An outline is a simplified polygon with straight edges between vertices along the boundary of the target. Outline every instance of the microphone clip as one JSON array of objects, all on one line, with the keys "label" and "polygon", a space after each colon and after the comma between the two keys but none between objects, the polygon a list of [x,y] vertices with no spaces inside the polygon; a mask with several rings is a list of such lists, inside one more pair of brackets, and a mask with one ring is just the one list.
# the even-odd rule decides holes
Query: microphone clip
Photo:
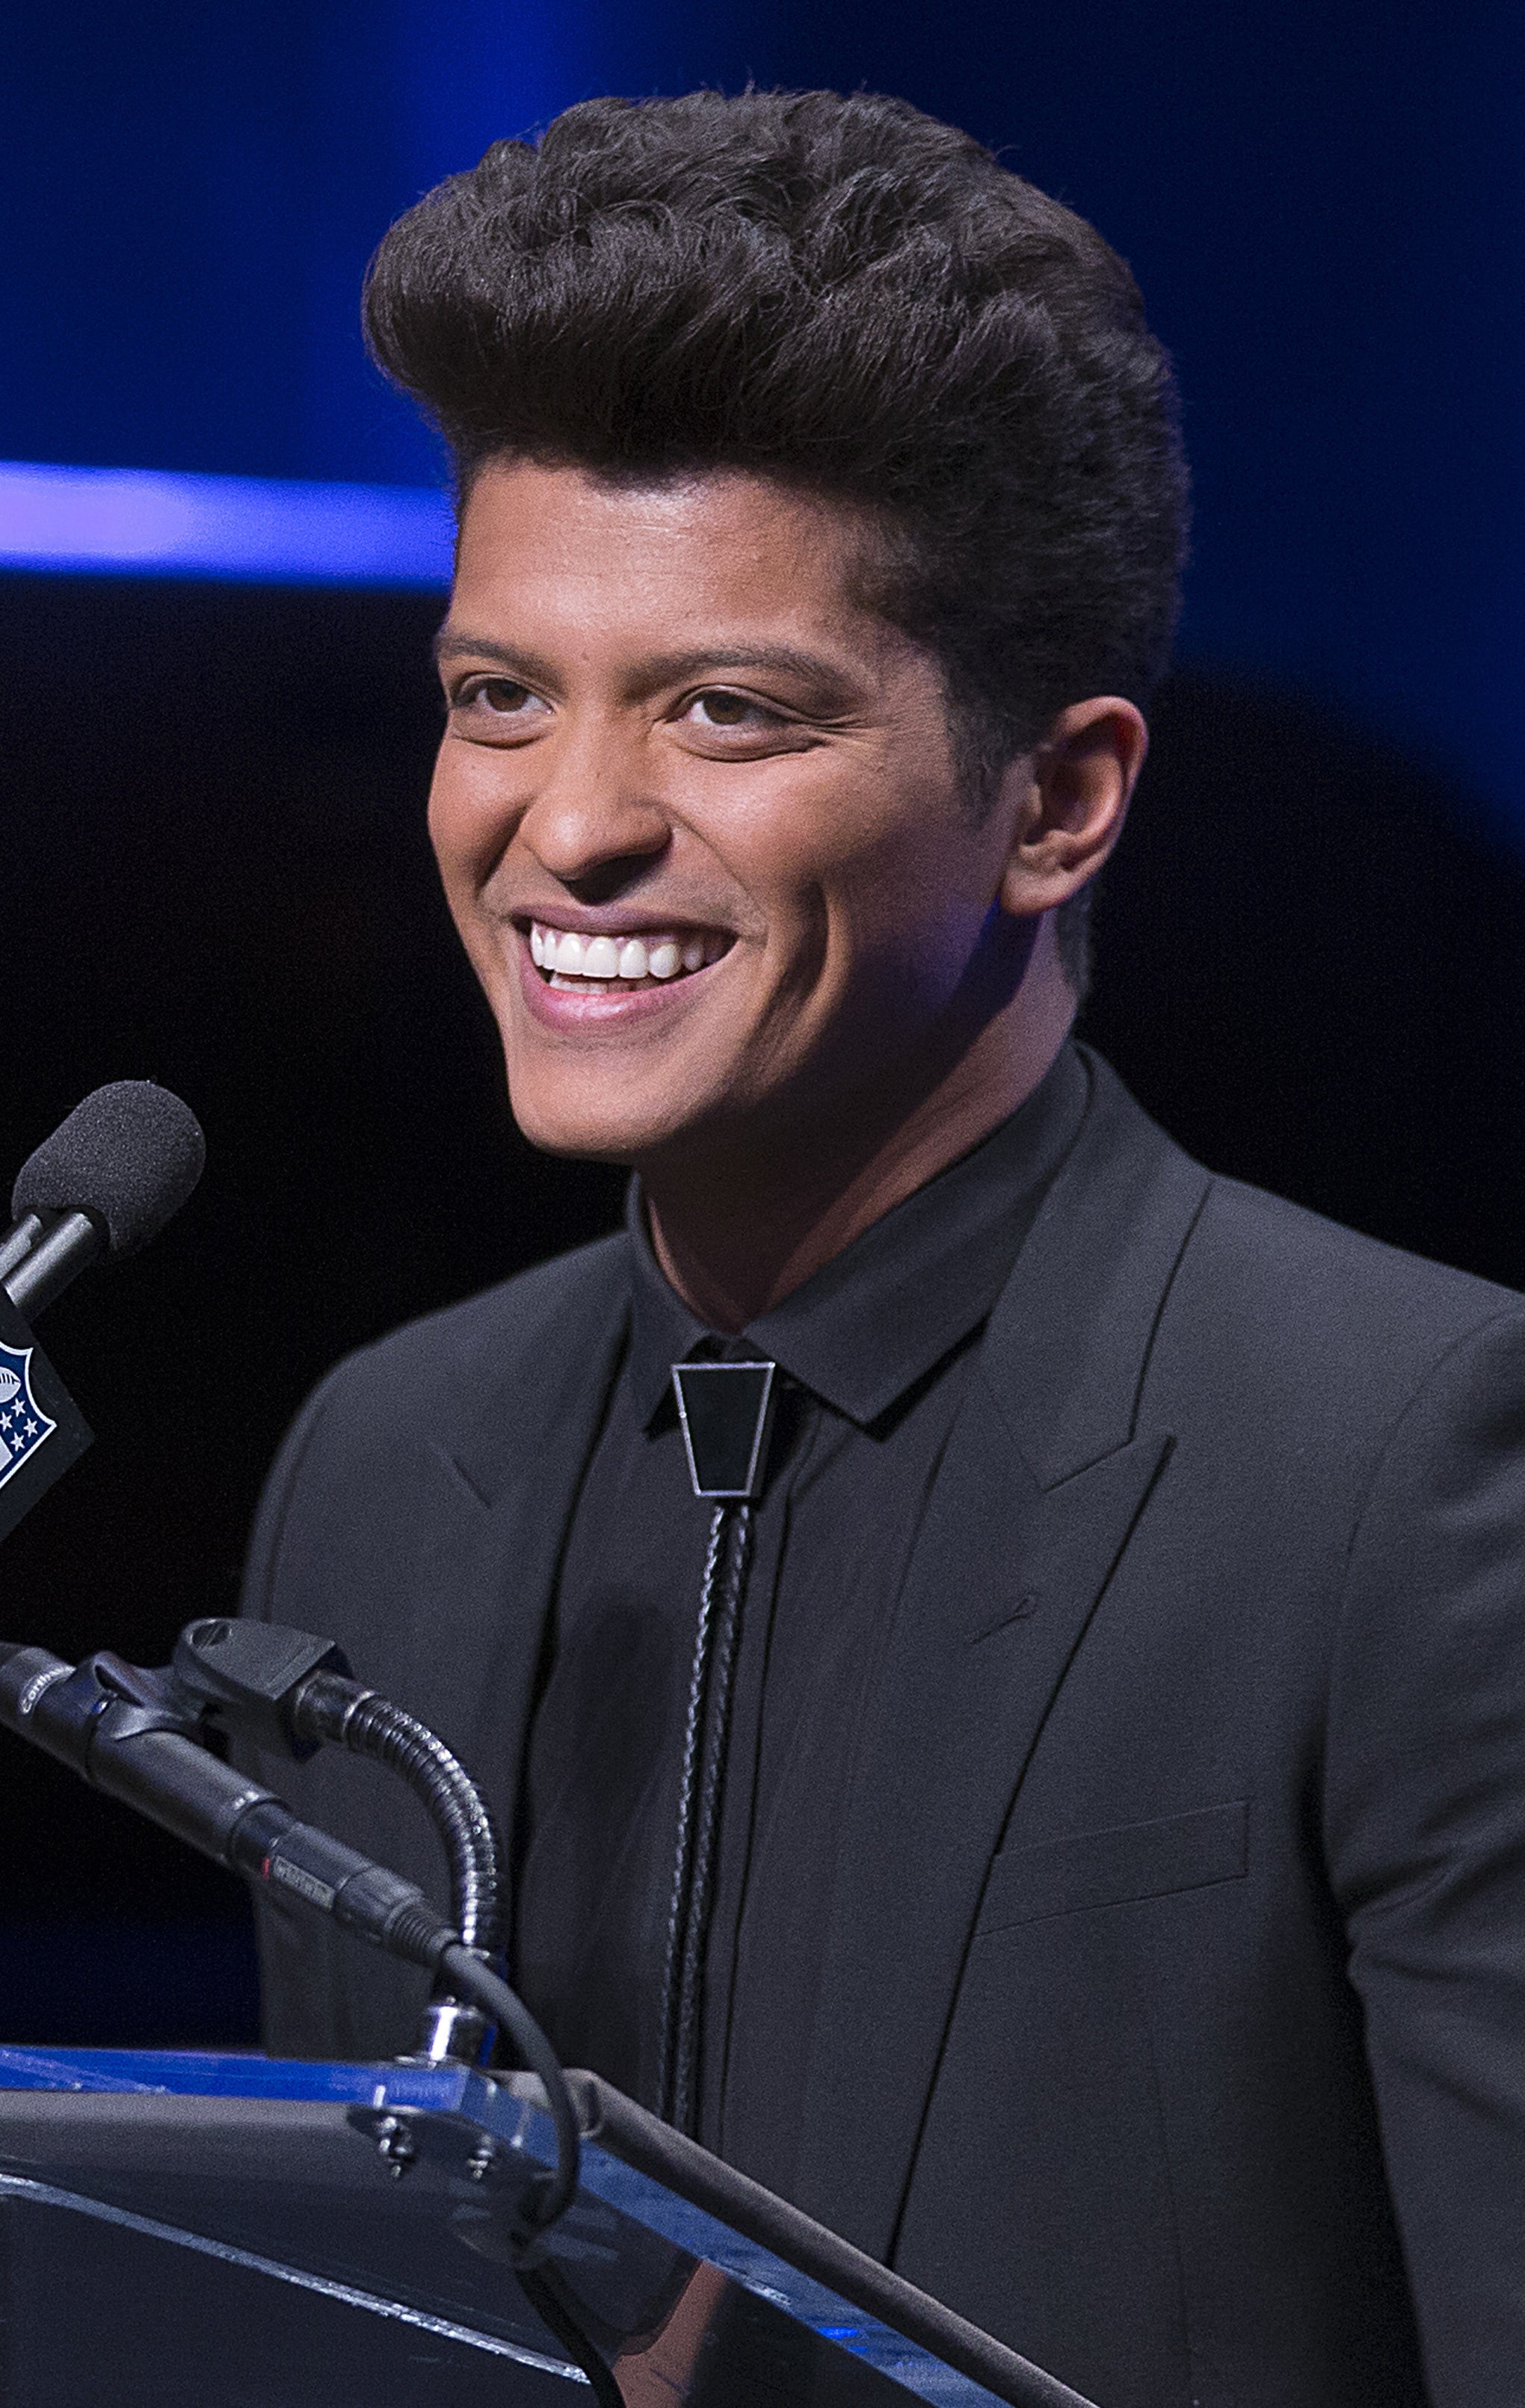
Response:
[{"label": "microphone clip", "polygon": [[323,1637],[252,1620],[205,1616],[187,1625],[180,1634],[166,1675],[146,1675],[166,1681],[171,1696],[197,1717],[216,1717],[257,1747],[304,1763],[322,1746],[324,1734],[298,1716],[298,1701],[315,1673],[327,1673],[349,1681],[352,1668],[341,1647]]},{"label": "microphone clip", "polygon": [[193,1741],[200,1738],[198,1712],[174,1696],[166,1673],[151,1671],[132,1665],[112,1651],[103,1649],[75,1667],[39,1675],[22,1698],[23,1711],[30,1713],[44,1688],[48,1694],[48,1749],[87,1779],[93,1778],[92,1757],[98,1742],[109,1746],[153,1732],[171,1732]]}]

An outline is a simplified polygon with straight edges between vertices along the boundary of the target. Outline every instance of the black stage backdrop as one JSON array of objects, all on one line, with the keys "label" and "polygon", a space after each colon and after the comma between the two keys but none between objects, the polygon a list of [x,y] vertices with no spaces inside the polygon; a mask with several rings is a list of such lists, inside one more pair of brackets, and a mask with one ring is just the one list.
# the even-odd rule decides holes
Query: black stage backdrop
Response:
[{"label": "black stage backdrop", "polygon": [[[232,1604],[245,1532],[265,1466],[307,1387],[338,1354],[393,1325],[608,1227],[619,1208],[619,1177],[534,1155],[508,1119],[493,1033],[435,889],[423,809],[439,712],[427,656],[435,597],[103,580],[1,579],[5,867],[0,939],[6,1073],[0,1084],[0,1173],[12,1170],[85,1090],[111,1078],[153,1076],[182,1093],[205,1124],[209,1169],[191,1207],[137,1263],[77,1285],[39,1333],[98,1433],[95,1448],[5,1545],[0,1634],[77,1656],[103,1644],[159,1663],[183,1620]],[[1393,1241],[1525,1285],[1525,872],[1446,786],[1308,705],[1199,673],[1181,673],[1158,702],[1153,752],[1127,839],[1098,900],[1098,979],[1085,1026],[1161,1122],[1216,1168],[1257,1181]],[[0,2039],[177,2044],[252,2038],[254,1987],[241,1896],[233,1882],[0,1734]]]}]

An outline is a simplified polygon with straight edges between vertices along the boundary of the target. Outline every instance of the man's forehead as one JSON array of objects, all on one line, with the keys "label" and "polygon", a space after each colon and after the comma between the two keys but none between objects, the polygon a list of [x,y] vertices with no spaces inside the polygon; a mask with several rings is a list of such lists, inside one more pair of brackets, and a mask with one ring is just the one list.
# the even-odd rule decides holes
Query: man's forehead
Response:
[{"label": "man's forehead", "polygon": [[846,506],[765,477],[727,470],[641,483],[606,479],[580,467],[515,462],[490,464],[477,476],[463,512],[457,553],[457,580],[536,576],[593,583],[682,577],[685,585],[714,585],[741,592],[754,587],[772,597],[782,579],[789,592],[831,593],[844,609],[868,534],[868,521]]},{"label": "man's forehead", "polygon": [[727,471],[643,484],[601,479],[579,467],[493,462],[479,474],[464,509],[453,604],[437,646],[441,660],[504,642],[515,650],[533,639],[534,628],[564,623],[568,632],[644,628],[643,652],[662,655],[673,676],[720,664],[793,674],[880,666],[908,640],[859,598],[862,521],[839,506],[761,477]]}]

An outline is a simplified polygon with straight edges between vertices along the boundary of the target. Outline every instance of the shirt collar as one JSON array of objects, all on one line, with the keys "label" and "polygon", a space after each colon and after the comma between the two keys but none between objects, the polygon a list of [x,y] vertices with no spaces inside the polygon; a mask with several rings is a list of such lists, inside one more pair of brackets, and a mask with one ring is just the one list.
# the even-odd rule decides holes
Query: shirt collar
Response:
[{"label": "shirt collar", "polygon": [[[1078,1050],[1068,1044],[1033,1094],[982,1142],[894,1208],[741,1336],[746,1352],[778,1362],[793,1378],[854,1422],[863,1426],[883,1413],[985,1318],[1001,1291],[1052,1179],[1078,1131],[1090,1093],[1090,1078]],[[738,1341],[717,1339],[671,1289],[652,1251],[639,1181],[632,1180],[626,1205],[631,1253],[632,1322],[626,1373],[639,1420],[649,1423],[669,1392],[671,1366],[708,1342],[734,1355]]]}]

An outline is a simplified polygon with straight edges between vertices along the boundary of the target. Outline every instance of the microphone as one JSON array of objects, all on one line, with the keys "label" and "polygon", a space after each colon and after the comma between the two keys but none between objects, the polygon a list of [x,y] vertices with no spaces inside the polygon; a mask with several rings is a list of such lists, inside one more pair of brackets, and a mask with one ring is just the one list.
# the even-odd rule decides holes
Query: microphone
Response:
[{"label": "microphone", "polygon": [[161,1682],[106,1650],[76,1668],[38,1647],[0,1645],[0,1722],[224,1867],[295,1896],[376,1944],[432,1969],[457,1936],[411,1885],[300,1820],[274,1792],[216,1758],[189,1735],[187,1716],[165,1698]]},{"label": "microphone", "polygon": [[126,1257],[145,1245],[193,1192],[206,1159],[203,1135],[188,1107],[170,1092],[149,1082],[122,1082],[100,1088],[85,1098],[27,1160],[16,1182],[11,1204],[17,1219],[0,1240],[0,1541],[92,1442],[89,1426],[33,1335],[29,1324],[93,1259]]},{"label": "microphone", "polygon": [[13,1307],[33,1317],[53,1300],[86,1265],[100,1256],[122,1259],[140,1250],[190,1197],[205,1166],[205,1141],[195,1117],[177,1095],[149,1081],[106,1084],[84,1098],[24,1164],[12,1190],[13,1226],[0,1241],[0,1281]]}]

